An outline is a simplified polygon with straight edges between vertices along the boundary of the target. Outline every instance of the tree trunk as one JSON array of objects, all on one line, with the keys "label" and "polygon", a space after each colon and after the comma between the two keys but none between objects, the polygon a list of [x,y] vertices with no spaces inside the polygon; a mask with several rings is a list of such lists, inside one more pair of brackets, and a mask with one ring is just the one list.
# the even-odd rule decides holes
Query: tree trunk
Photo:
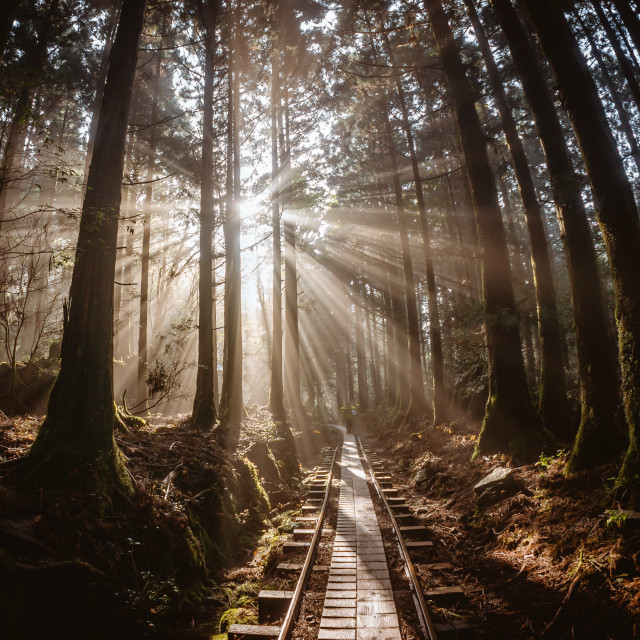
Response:
[{"label": "tree trunk", "polygon": [[581,416],[578,438],[567,468],[569,472],[599,464],[616,453],[621,443],[622,430],[616,419],[619,397],[618,388],[619,374],[614,352],[610,326],[605,311],[598,264],[588,218],[582,199],[580,179],[573,167],[564,132],[534,49],[514,9],[509,0],[491,0],[508,43],[515,66],[527,97],[546,158],[552,193],[555,203],[568,265],[575,321],[574,328],[579,371]]},{"label": "tree trunk", "polygon": [[464,0],[486,67],[490,86],[494,95],[508,146],[524,210],[529,237],[537,307],[539,340],[541,345],[539,412],[545,427],[558,437],[567,437],[567,413],[566,390],[562,352],[562,343],[559,326],[556,294],[542,211],[539,204],[528,162],[498,68],[493,58],[491,47],[472,0]]},{"label": "tree trunk", "polygon": [[365,328],[362,316],[362,306],[365,300],[362,294],[363,284],[357,279],[355,288],[357,295],[354,301],[355,313],[354,312],[355,326],[356,350],[358,385],[358,402],[360,411],[367,411],[369,408],[369,397],[367,377],[367,361],[364,341],[365,337]]},{"label": "tree trunk", "polygon": [[403,87],[401,81],[397,79],[396,84],[401,108],[403,125],[407,139],[410,155],[415,185],[425,261],[428,310],[429,322],[429,335],[431,350],[431,368],[433,387],[433,415],[434,425],[444,424],[447,420],[447,401],[444,382],[444,368],[441,329],[431,241],[431,229],[427,215],[416,151]]},{"label": "tree trunk", "polygon": [[[385,316],[385,377],[386,397],[387,403],[391,406],[397,406],[398,400],[398,343],[395,338],[397,332],[396,327],[396,321],[402,322],[402,314],[398,320],[395,310],[396,305],[394,293],[398,288],[394,288],[393,279],[390,275],[388,280],[384,282],[386,288],[383,292]],[[393,274],[398,271],[394,269]]]},{"label": "tree trunk", "polygon": [[141,260],[140,298],[139,319],[136,409],[140,413],[146,410],[147,402],[148,352],[149,290],[149,273],[151,222],[155,157],[158,136],[156,122],[158,118],[158,105],[160,82],[161,59],[160,51],[156,55],[156,59],[150,120],[151,125],[149,133],[143,221],[143,236]]},{"label": "tree trunk", "polygon": [[[418,317],[416,291],[408,232],[408,222],[403,200],[402,189],[399,177],[395,147],[386,103],[383,107],[383,113],[385,132],[390,151],[389,155],[391,168],[391,176],[395,198],[398,231],[400,239],[404,281],[404,297],[402,305],[406,311],[406,325],[408,345],[408,379],[401,382],[400,394],[407,397],[401,403],[401,407],[407,410],[407,415],[420,422],[428,411],[423,383],[420,348],[420,332],[418,322]],[[405,359],[399,358],[400,371],[406,371]]]},{"label": "tree trunk", "polygon": [[440,0],[424,0],[443,64],[460,134],[472,196],[483,260],[482,280],[489,367],[489,396],[482,428],[474,455],[498,452],[508,452],[516,456],[530,459],[538,455],[546,437],[529,395],[521,348],[518,313],[515,303],[508,253],[496,186],[486,148],[486,141],[475,106],[475,99]]},{"label": "tree trunk", "polygon": [[[431,229],[426,210],[419,167],[402,80],[398,78],[395,83],[402,114],[402,124],[407,140],[415,186],[423,246],[425,265],[430,335],[432,380],[433,384],[433,414],[434,424],[443,424],[447,419],[446,394],[444,384],[444,372],[442,342],[435,276],[431,242]],[[394,54],[387,33],[383,31],[383,39],[387,54],[392,64],[394,63]],[[426,409],[426,400],[423,390],[421,401],[424,406],[420,407],[421,411]],[[422,341],[418,340],[418,346]],[[422,373],[420,379],[422,383]]]},{"label": "tree trunk", "polygon": [[87,192],[83,204],[74,268],[61,350],[61,368],[50,396],[47,415],[30,452],[48,489],[55,484],[74,484],[86,490],[89,481],[100,490],[107,490],[115,484],[130,492],[132,487],[113,437],[115,415],[112,368],[113,352],[113,286],[128,112],[137,60],[138,43],[143,24],[145,0],[124,0],[120,22],[112,51],[96,136],[96,145],[89,172]]},{"label": "tree trunk", "polygon": [[273,283],[272,294],[273,304],[271,376],[270,399],[270,409],[275,419],[283,420],[285,416],[284,404],[283,373],[283,363],[282,359],[283,347],[282,322],[282,254],[281,243],[279,181],[278,144],[278,121],[277,112],[280,102],[279,87],[280,83],[276,55],[273,51],[271,71],[271,149],[272,171],[271,175],[272,185],[272,230],[273,252]]},{"label": "tree trunk", "polygon": [[[239,199],[241,195],[240,158],[240,95],[239,68],[235,60],[235,47],[237,40],[237,24],[232,24],[231,58],[229,71],[230,77],[230,147],[228,155],[231,171],[231,191],[228,195],[228,203],[224,227],[226,252],[225,277],[225,360],[221,402],[224,408],[227,446],[233,451],[239,439],[243,408],[242,369],[241,264]],[[236,9],[231,8],[232,15]]]},{"label": "tree trunk", "polygon": [[87,151],[85,161],[83,187],[83,195],[85,193],[89,169],[94,149],[97,126],[107,75],[111,49],[113,45],[116,29],[121,12],[122,0],[117,0],[110,9],[109,19],[107,24],[105,44],[102,53],[96,81],[96,92],[92,106],[92,116],[88,133]]},{"label": "tree trunk", "polygon": [[283,213],[285,268],[285,336],[284,380],[285,394],[290,407],[297,421],[302,419],[303,414],[300,396],[300,363],[299,346],[297,274],[296,235],[295,215],[293,211],[293,180],[289,131],[289,120],[288,79],[285,73],[283,102],[284,116],[284,155],[282,171],[283,181]]},{"label": "tree trunk", "polygon": [[201,187],[200,200],[199,274],[198,364],[195,395],[191,420],[194,427],[204,429],[212,428],[216,421],[216,413],[214,391],[214,378],[217,374],[214,364],[214,296],[212,254],[212,238],[215,221],[214,198],[214,128],[213,121],[215,34],[218,6],[218,0],[208,0],[203,9],[203,28],[205,40],[205,56],[203,106],[203,132],[200,183]]},{"label": "tree trunk", "polygon": [[[586,62],[564,16],[555,3],[549,0],[525,0],[525,5],[536,30],[542,48],[552,67],[585,162],[588,177],[592,185],[598,220],[607,249],[615,295],[623,395],[630,436],[630,444],[618,480],[621,485],[630,484],[640,473],[640,357],[640,280],[637,276],[640,271],[640,223],[633,193],[593,80]],[[582,446],[579,433],[575,448],[579,451]]]}]

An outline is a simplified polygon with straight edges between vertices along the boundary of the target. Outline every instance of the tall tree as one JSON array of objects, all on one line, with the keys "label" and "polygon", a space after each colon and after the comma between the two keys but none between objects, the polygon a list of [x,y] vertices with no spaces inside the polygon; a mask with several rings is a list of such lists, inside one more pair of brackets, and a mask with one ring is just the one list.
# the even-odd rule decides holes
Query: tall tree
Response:
[{"label": "tall tree", "polygon": [[[407,321],[401,323],[406,329],[406,336],[401,336],[402,349],[408,342],[408,356],[409,360],[408,379],[400,382],[401,386],[398,392],[406,398],[401,404],[402,409],[407,409],[407,415],[412,419],[421,420],[427,412],[427,403],[425,395],[421,365],[420,342],[416,289],[408,231],[408,223],[398,168],[397,153],[387,105],[385,101],[382,106],[384,131],[389,147],[389,155],[391,170],[391,177],[395,201],[398,234],[400,238],[401,257],[402,261],[404,296],[399,293],[395,295],[398,302],[398,307],[402,306],[402,315]],[[406,370],[403,359],[399,357],[399,370]],[[392,287],[400,285],[392,282]],[[400,328],[397,323],[396,330]]]},{"label": "tall tree", "polygon": [[214,100],[214,77],[215,33],[219,0],[205,0],[196,4],[205,39],[203,109],[203,131],[200,173],[200,215],[198,312],[198,368],[192,418],[192,424],[199,428],[210,428],[216,423],[216,413],[214,390],[214,378],[217,374],[214,359],[214,329],[213,266],[212,243],[215,218],[214,199],[214,130],[213,118]]},{"label": "tall tree", "polygon": [[88,480],[105,489],[111,482],[130,492],[131,485],[113,436],[116,414],[113,396],[112,362],[113,358],[113,288],[127,121],[137,60],[138,44],[144,20],[145,0],[124,0],[118,29],[112,51],[96,136],[96,145],[89,172],[86,195],[84,199],[72,281],[62,343],[60,371],[50,395],[47,415],[30,450],[29,459],[34,461],[40,475],[46,476],[51,483],[78,483],[85,488]]},{"label": "tall tree", "polygon": [[271,124],[271,143],[272,219],[273,265],[272,296],[273,304],[271,376],[270,393],[270,407],[274,416],[280,420],[284,418],[284,401],[282,348],[282,259],[281,236],[280,200],[279,187],[280,175],[278,147],[278,109],[280,102],[280,86],[278,58],[279,54],[279,47],[274,44],[271,62],[271,98],[270,112]]},{"label": "tall tree", "polygon": [[493,56],[489,41],[472,0],[464,0],[487,71],[489,82],[501,120],[501,125],[505,135],[523,206],[529,237],[537,307],[539,340],[541,347],[540,356],[540,389],[539,412],[545,427],[559,437],[570,438],[572,434],[567,432],[567,413],[566,390],[562,352],[562,342],[558,317],[557,301],[550,256],[543,219],[543,213],[537,197],[532,174],[498,68]]},{"label": "tall tree", "polygon": [[238,442],[243,411],[242,370],[243,366],[242,344],[241,291],[241,276],[240,218],[239,203],[241,195],[240,158],[240,66],[238,62],[238,44],[239,14],[235,3],[229,7],[231,38],[229,48],[228,146],[227,159],[227,205],[224,228],[226,254],[225,271],[224,339],[225,339],[221,409],[226,429],[227,445],[233,449]]},{"label": "tall tree", "polygon": [[[523,0],[543,50],[553,69],[561,95],[579,144],[593,191],[597,216],[607,249],[615,295],[624,406],[629,427],[630,443],[618,480],[621,485],[630,484],[640,473],[640,335],[640,280],[637,276],[640,271],[640,222],[634,196],[594,82],[585,59],[561,9],[552,0]],[[581,443],[577,442],[573,453],[579,455]]]},{"label": "tall tree", "polygon": [[579,372],[581,417],[577,442],[581,443],[571,456],[568,465],[569,472],[602,462],[619,450],[623,433],[616,419],[619,400],[618,385],[619,375],[609,323],[606,315],[596,253],[581,192],[581,181],[573,166],[563,129],[535,50],[510,0],[491,0],[508,44],[515,67],[522,83],[545,155],[552,193],[555,203],[568,265],[575,322],[574,326]]},{"label": "tall tree", "polygon": [[150,257],[152,204],[158,134],[159,95],[160,89],[162,57],[160,50],[155,55],[155,63],[150,115],[150,124],[148,142],[146,175],[144,189],[145,198],[143,208],[143,216],[140,293],[138,346],[137,389],[136,397],[138,410],[145,410],[147,401],[148,353],[149,295],[149,271]]},{"label": "tall tree", "polygon": [[437,44],[454,109],[464,153],[482,253],[482,273],[483,299],[489,367],[489,395],[482,427],[476,447],[476,454],[503,451],[530,458],[539,452],[545,438],[541,423],[530,398],[522,354],[518,318],[509,263],[509,258],[495,180],[486,150],[486,141],[475,106],[475,98],[446,16],[440,0],[425,0],[424,3]]},{"label": "tall tree", "polygon": [[405,93],[401,79],[397,78],[396,87],[402,115],[402,125],[407,139],[415,187],[422,238],[425,265],[429,326],[429,341],[431,349],[431,368],[433,387],[433,416],[434,424],[443,424],[447,419],[447,401],[444,380],[444,361],[438,299],[432,250],[431,231],[431,225],[427,215],[421,177]]}]

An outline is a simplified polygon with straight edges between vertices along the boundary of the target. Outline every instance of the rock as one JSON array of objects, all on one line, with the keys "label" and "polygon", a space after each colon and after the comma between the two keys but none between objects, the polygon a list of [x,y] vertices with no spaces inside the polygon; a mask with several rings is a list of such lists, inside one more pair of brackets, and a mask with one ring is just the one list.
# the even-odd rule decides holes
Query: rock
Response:
[{"label": "rock", "polygon": [[478,482],[474,487],[474,492],[477,497],[478,506],[483,507],[489,506],[513,495],[519,491],[521,487],[516,481],[511,470],[507,468],[497,468],[487,476]]},{"label": "rock", "polygon": [[428,471],[426,467],[421,469],[415,474],[414,481],[417,484],[426,482],[428,478]]},{"label": "rock", "polygon": [[507,486],[514,483],[513,475],[511,469],[505,468],[496,468],[487,476],[478,482],[474,487],[474,492],[477,496],[489,489],[493,489],[500,486]]}]

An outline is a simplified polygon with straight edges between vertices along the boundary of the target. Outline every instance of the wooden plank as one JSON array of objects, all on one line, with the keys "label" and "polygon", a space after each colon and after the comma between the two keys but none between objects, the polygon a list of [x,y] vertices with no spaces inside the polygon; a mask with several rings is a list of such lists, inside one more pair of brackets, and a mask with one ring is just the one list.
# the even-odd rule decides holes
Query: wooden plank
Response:
[{"label": "wooden plank", "polygon": [[410,550],[414,549],[415,550],[425,549],[433,547],[433,541],[419,540],[417,541],[406,541],[405,546]]},{"label": "wooden plank", "polygon": [[400,533],[405,537],[418,538],[424,540],[427,536],[429,532],[427,528],[421,525],[411,525],[409,526],[399,526]]},{"label": "wooden plank", "polygon": [[[277,565],[276,569],[280,572],[286,573],[287,572],[302,572],[303,564],[281,562]],[[324,572],[328,572],[330,568],[328,565],[323,565],[315,564],[312,569],[314,571]]]},{"label": "wooden plank", "polygon": [[465,596],[462,588],[454,586],[443,586],[428,590],[424,592],[424,597],[427,599],[433,600],[439,604],[444,603],[452,603],[457,602]]},{"label": "wooden plank", "polygon": [[258,595],[258,618],[260,623],[267,622],[269,619],[278,617],[286,612],[292,600],[294,593],[293,591],[262,590]]},{"label": "wooden plank", "polygon": [[456,620],[452,621],[434,623],[434,628],[438,637],[447,640],[467,640],[475,637],[472,625],[467,620]]},{"label": "wooden plank", "polygon": [[275,638],[277,639],[280,633],[280,626],[259,625],[231,624],[227,632],[227,636],[229,640],[240,640],[243,638],[251,638],[251,640],[271,640]]},{"label": "wooden plank", "polygon": [[283,544],[283,554],[287,555],[299,552],[309,548],[310,543],[308,542],[288,541]]},{"label": "wooden plank", "polygon": [[304,539],[312,536],[315,530],[313,529],[294,529],[293,534],[295,540],[300,541]]}]

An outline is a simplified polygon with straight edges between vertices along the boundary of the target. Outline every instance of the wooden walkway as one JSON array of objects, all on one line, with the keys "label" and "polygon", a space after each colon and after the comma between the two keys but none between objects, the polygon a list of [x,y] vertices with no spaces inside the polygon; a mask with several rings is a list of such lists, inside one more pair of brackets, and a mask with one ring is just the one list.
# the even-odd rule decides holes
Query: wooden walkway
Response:
[{"label": "wooden walkway", "polygon": [[401,640],[398,620],[381,533],[353,436],[345,435],[342,457],[342,475],[335,543],[331,562],[329,578],[318,638],[320,640]]}]

